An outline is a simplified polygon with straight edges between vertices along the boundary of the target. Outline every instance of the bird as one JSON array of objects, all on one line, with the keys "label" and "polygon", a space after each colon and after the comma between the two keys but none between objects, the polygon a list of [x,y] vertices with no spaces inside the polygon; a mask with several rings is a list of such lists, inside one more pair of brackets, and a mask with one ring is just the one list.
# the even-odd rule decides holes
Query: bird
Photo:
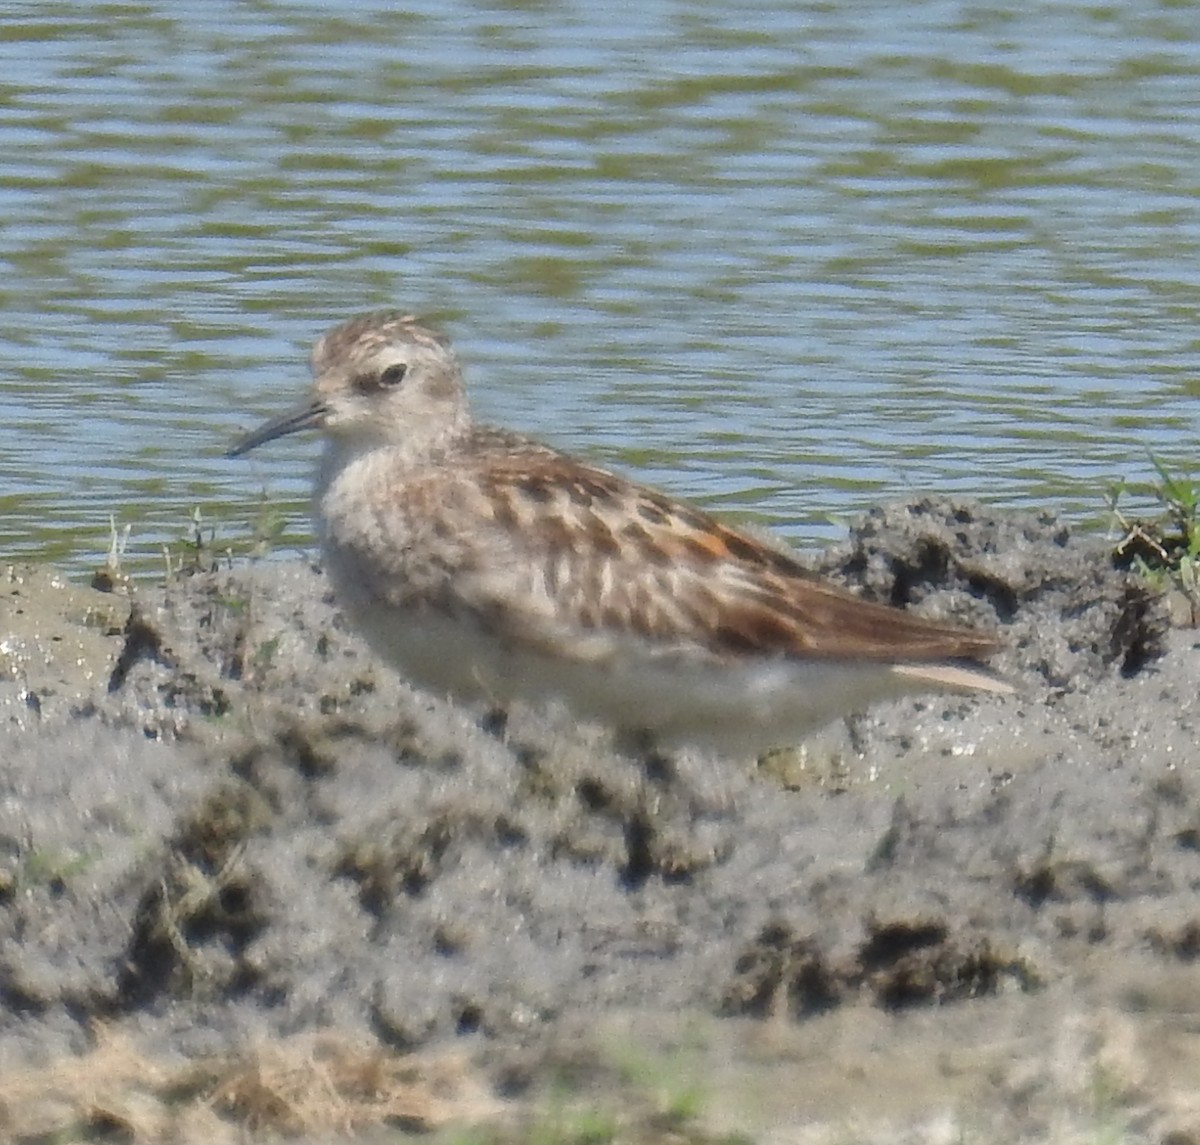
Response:
[{"label": "bird", "polygon": [[284,435],[316,428],[325,438],[314,482],[313,520],[336,601],[369,646],[415,686],[459,702],[484,702],[503,711],[515,701],[554,706],[657,748],[745,756],[799,744],[818,728],[882,700],[919,692],[1012,693],[1013,687],[982,661],[999,647],[996,637],[863,599],[812,574],[781,541],[724,524],[702,509],[515,432],[478,423],[471,416],[461,365],[449,340],[402,310],[382,310],[355,316],[320,336],[311,353],[312,390],[305,402],[238,439],[227,455],[234,458]]}]

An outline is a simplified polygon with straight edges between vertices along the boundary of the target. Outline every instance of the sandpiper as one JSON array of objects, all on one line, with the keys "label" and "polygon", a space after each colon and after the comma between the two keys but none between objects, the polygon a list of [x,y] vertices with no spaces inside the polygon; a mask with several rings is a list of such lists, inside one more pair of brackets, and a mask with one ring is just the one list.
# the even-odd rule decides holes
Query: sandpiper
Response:
[{"label": "sandpiper", "polygon": [[233,457],[283,435],[311,428],[322,429],[326,442],[315,483],[314,520],[338,602],[374,649],[417,686],[462,700],[483,698],[492,703],[563,701],[577,714],[667,748],[685,746],[743,755],[794,743],[820,726],[878,700],[923,691],[1010,693],[1013,689],[980,661],[997,646],[993,637],[866,601],[813,577],[783,546],[726,526],[699,509],[512,432],[477,424],[470,415],[460,366],[448,340],[398,310],[355,316],[319,338],[310,357],[315,383],[310,400],[243,437],[228,453]]}]

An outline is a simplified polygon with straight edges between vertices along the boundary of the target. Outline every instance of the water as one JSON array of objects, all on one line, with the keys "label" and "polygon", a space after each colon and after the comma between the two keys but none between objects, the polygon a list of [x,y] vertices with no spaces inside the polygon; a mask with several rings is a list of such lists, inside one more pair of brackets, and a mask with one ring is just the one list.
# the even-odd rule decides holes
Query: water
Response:
[{"label": "water", "polygon": [[47,556],[81,575],[104,556],[111,515],[131,527],[130,560],[149,570],[198,509],[219,540],[245,536],[265,496],[289,521],[283,547],[304,546],[312,440],[281,441],[238,463],[220,456],[236,434],[299,397],[309,343],[329,325],[361,309],[396,304],[434,319],[456,338],[481,413],[808,544],[839,535],[838,521],[879,500],[929,490],[969,494],[1001,505],[1049,505],[1079,519],[1100,520],[1111,481],[1153,477],[1148,452],[1184,468],[1196,457],[1200,194],[1200,38],[1190,6],[1170,3],[882,4],[541,2],[305,3],[236,2],[38,3],[0,11],[0,265],[4,271],[0,329],[0,557]]}]

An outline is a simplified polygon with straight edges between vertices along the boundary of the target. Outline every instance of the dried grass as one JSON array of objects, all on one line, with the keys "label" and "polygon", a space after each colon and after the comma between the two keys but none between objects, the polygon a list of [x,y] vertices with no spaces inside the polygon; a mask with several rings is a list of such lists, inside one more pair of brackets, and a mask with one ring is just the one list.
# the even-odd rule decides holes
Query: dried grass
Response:
[{"label": "dried grass", "polygon": [[303,1037],[259,1046],[243,1054],[222,1059],[169,1063],[146,1057],[127,1041],[100,1029],[91,1052],[38,1068],[6,1072],[0,1079],[0,1139],[16,1141],[102,1141],[146,1145],[156,1142],[214,1145],[260,1139],[356,1134],[383,1127],[425,1132],[453,1124],[472,1124],[499,1119],[504,1105],[490,1095],[483,1079],[464,1054],[394,1055],[371,1044],[355,1044],[336,1037]]}]

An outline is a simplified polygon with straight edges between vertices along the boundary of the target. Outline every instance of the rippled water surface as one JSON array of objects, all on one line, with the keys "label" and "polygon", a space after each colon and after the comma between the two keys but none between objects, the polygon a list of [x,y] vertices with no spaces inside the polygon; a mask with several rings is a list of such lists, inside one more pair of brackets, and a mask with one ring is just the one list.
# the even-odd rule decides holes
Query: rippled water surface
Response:
[{"label": "rippled water surface", "polygon": [[312,440],[288,439],[236,463],[220,456],[237,432],[298,398],[309,342],[329,325],[360,309],[394,304],[428,315],[452,334],[467,362],[479,412],[809,543],[839,534],[831,521],[884,498],[936,489],[1100,519],[1109,482],[1152,477],[1148,451],[1184,467],[1197,455],[1200,243],[1200,32],[1191,6],[1167,3],[841,4],[562,1],[378,3],[94,2],[8,4],[0,12],[0,353],[0,556],[47,555],[81,573],[104,555],[111,516],[133,528],[128,551],[140,563],[186,533],[195,507],[220,538],[244,535],[266,496],[289,516],[289,541],[303,546]]}]

